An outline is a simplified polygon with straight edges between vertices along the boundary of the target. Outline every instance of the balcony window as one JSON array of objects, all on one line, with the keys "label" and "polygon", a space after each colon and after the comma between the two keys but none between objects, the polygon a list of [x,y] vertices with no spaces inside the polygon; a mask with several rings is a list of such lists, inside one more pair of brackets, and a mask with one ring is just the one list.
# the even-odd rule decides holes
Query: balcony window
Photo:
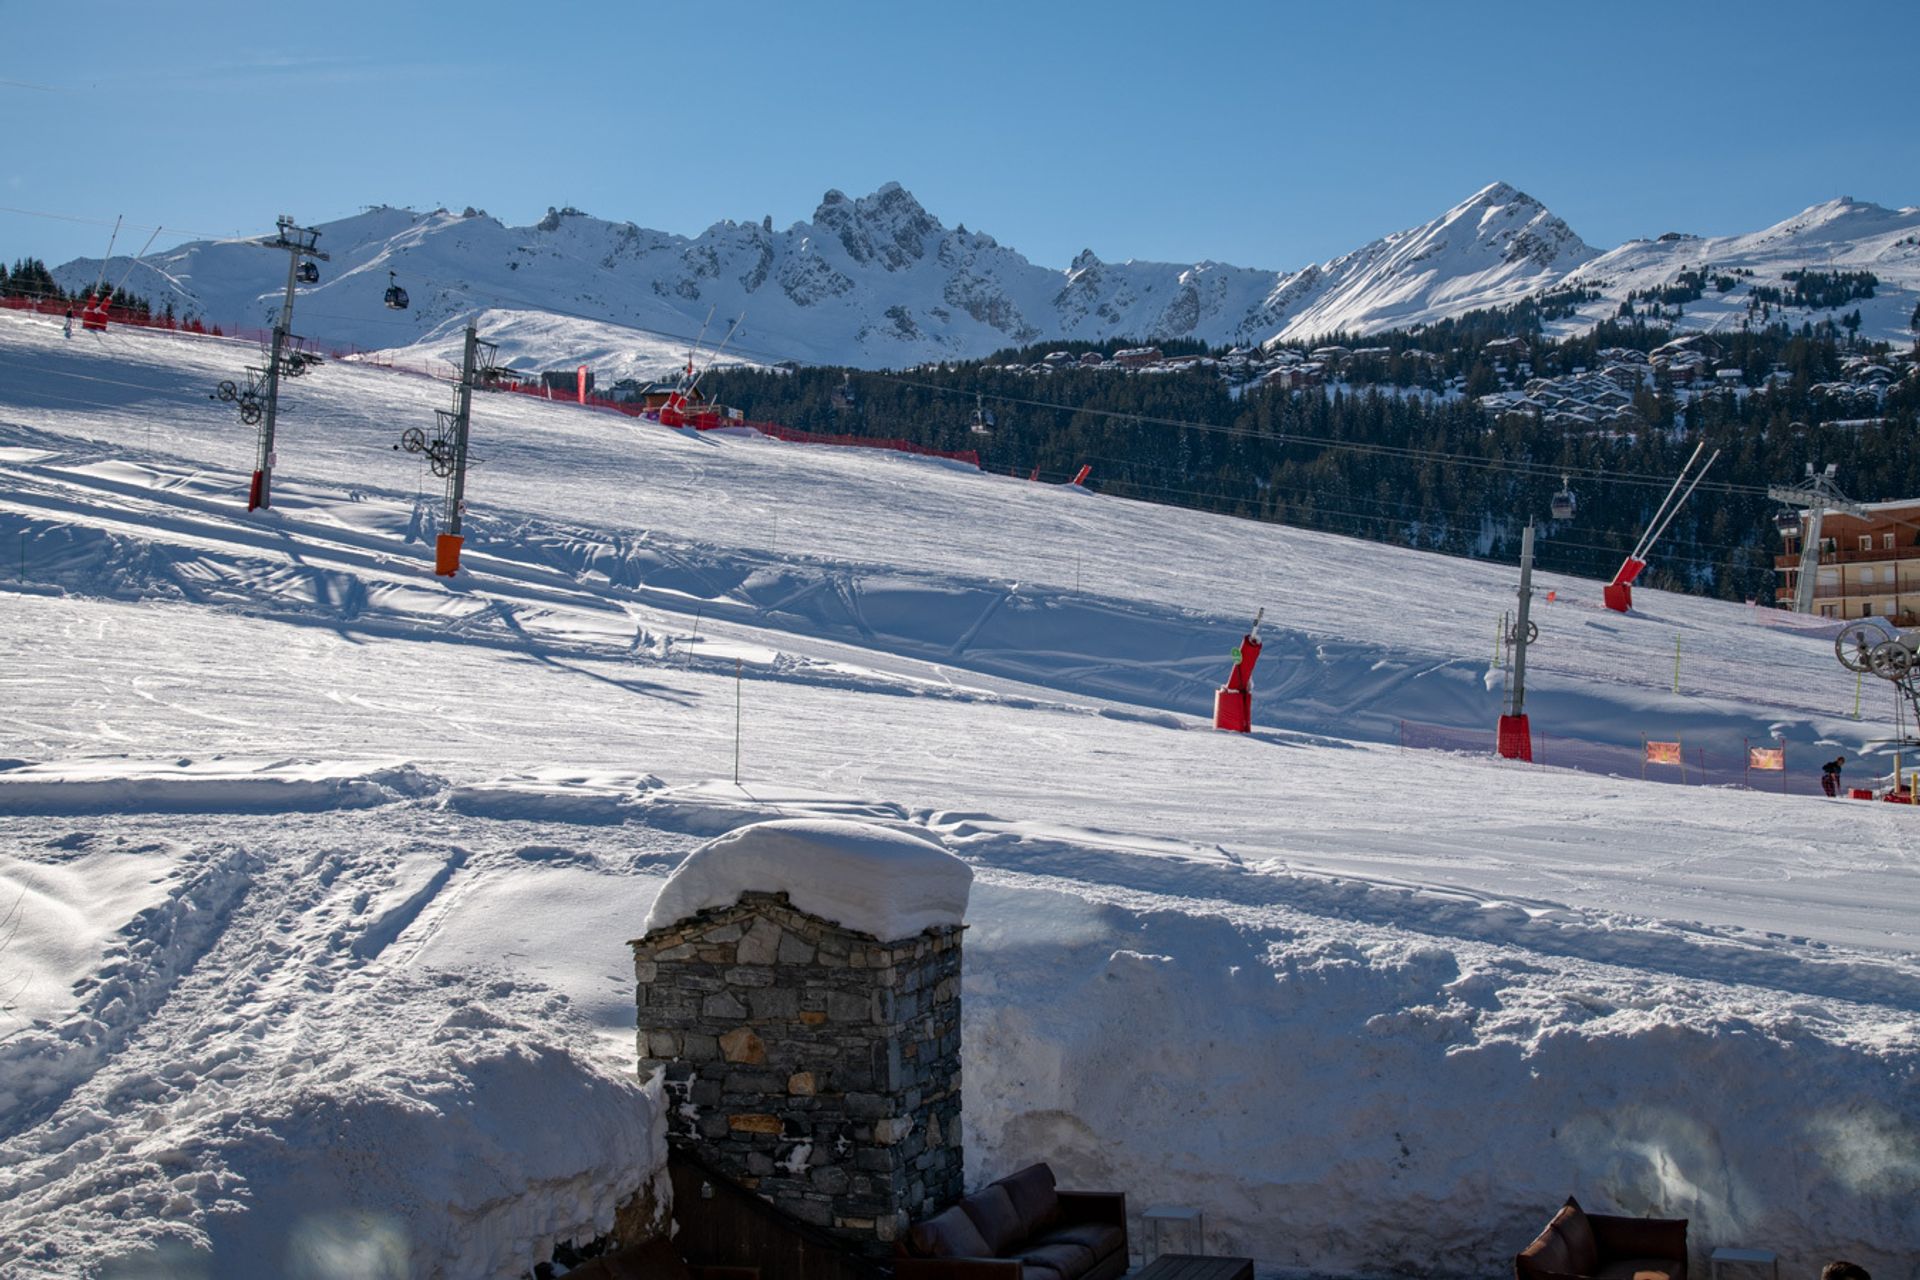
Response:
[{"label": "balcony window", "polygon": [[1891,550],[1895,549],[1895,534],[1891,532],[1882,534],[1884,550]]},{"label": "balcony window", "polygon": [[1873,546],[1871,535],[1860,535],[1859,540],[1859,549],[1862,551],[1871,551]]}]

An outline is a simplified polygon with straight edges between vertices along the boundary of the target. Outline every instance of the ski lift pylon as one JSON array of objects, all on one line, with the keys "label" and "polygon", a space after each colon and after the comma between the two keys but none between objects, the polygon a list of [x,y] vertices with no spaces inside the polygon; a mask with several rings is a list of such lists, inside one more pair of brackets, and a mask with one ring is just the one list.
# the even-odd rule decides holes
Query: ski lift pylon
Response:
[{"label": "ski lift pylon", "polygon": [[384,303],[387,308],[397,310],[405,310],[409,308],[410,302],[406,290],[397,284],[396,272],[389,270],[390,283],[384,294]]}]

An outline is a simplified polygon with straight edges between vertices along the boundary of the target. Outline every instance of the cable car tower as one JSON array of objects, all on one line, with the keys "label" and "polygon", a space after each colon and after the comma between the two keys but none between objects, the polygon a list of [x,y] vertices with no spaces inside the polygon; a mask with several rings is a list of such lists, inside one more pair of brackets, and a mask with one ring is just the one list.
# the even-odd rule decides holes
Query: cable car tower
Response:
[{"label": "cable car tower", "polygon": [[[1800,486],[1769,486],[1768,497],[1794,507],[1776,515],[1776,526],[1783,537],[1801,536],[1801,554],[1794,584],[1794,612],[1811,614],[1814,610],[1814,594],[1817,580],[1823,516],[1830,511],[1860,517],[1866,516],[1865,508],[1843,497],[1834,482],[1838,464],[1830,463],[1818,474],[1810,461],[1806,466],[1804,481]],[[1804,533],[1799,508],[1805,508]]]},{"label": "cable car tower", "polygon": [[[247,393],[227,395],[232,383],[221,383],[217,399],[239,399],[243,421],[259,421],[256,461],[249,488],[248,510],[270,507],[272,471],[276,461],[274,446],[278,410],[277,397],[282,372],[293,373],[288,346],[294,340],[291,329],[296,283],[318,281],[318,270],[310,260],[328,260],[328,255],[316,249],[318,230],[296,226],[290,214],[277,218],[277,236],[255,242],[261,247],[289,252],[289,265],[282,309],[272,333],[271,345],[262,381],[250,374]],[[297,354],[300,373],[310,362],[303,352]]]}]

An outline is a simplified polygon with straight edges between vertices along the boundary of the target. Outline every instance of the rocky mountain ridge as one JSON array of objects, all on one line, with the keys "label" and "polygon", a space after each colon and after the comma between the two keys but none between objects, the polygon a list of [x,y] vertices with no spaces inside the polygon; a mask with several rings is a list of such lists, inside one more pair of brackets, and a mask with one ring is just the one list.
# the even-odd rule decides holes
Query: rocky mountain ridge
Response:
[{"label": "rocky mountain ridge", "polygon": [[[1106,262],[1088,248],[1063,270],[1039,266],[985,233],[945,225],[896,182],[857,199],[829,190],[810,219],[776,231],[771,220],[718,222],[692,238],[558,208],[529,226],[511,227],[479,210],[419,212],[382,206],[321,226],[320,247],[332,254],[319,283],[302,289],[294,327],[336,344],[449,351],[461,324],[483,312],[505,358],[544,363],[597,359],[638,373],[675,364],[708,317],[748,317],[734,349],[746,358],[890,367],[982,356],[998,348],[1048,339],[1194,339],[1216,344],[1254,345],[1413,326],[1578,285],[1589,294],[1573,323],[1588,325],[1615,313],[1629,293],[1703,264],[1777,276],[1784,261],[1876,270],[1887,282],[1864,330],[1872,337],[1904,330],[1920,288],[1920,209],[1890,210],[1846,200],[1819,205],[1753,236],[1635,241],[1603,254],[1526,193],[1496,181],[1432,220],[1322,263],[1285,271],[1202,263]],[[134,263],[116,258],[106,272],[157,303],[226,323],[267,325],[279,306],[281,267],[251,241],[196,241]],[[64,285],[85,286],[101,272],[98,260],[77,260],[55,272]],[[409,289],[412,308],[397,312],[380,305],[390,279]]]}]

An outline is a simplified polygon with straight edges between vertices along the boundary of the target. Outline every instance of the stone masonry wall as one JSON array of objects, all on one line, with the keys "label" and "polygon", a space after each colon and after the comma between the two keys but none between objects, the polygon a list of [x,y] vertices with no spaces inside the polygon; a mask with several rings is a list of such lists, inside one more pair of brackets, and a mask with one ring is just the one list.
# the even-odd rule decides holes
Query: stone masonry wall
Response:
[{"label": "stone masonry wall", "polygon": [[664,1070],[670,1140],[694,1147],[712,1164],[805,1222],[827,1229],[872,1254],[884,1254],[909,1222],[938,1211],[962,1195],[960,1026],[961,926],[948,926],[890,944],[799,912],[780,894],[746,893],[735,906],[702,912],[635,941],[640,1070]]}]

